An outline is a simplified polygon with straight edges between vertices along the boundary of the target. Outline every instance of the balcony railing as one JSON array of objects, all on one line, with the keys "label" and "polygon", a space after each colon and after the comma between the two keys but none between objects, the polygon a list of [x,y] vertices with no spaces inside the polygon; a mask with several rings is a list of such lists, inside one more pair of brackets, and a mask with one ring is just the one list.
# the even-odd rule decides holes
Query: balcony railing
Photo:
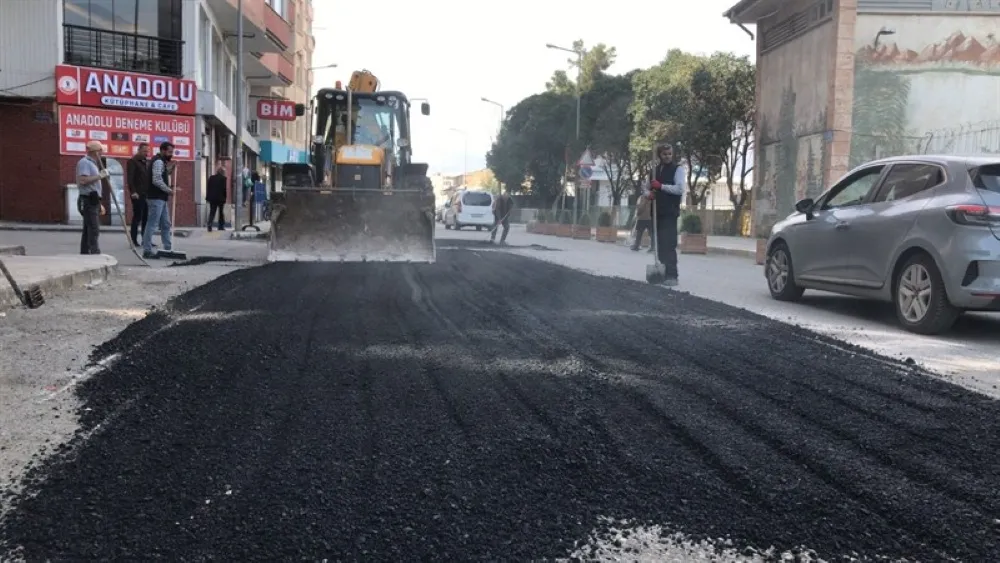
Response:
[{"label": "balcony railing", "polygon": [[64,25],[64,62],[71,65],[96,67],[114,70],[172,76],[179,77],[183,75],[182,55],[183,41],[172,39],[125,33],[80,26]]}]

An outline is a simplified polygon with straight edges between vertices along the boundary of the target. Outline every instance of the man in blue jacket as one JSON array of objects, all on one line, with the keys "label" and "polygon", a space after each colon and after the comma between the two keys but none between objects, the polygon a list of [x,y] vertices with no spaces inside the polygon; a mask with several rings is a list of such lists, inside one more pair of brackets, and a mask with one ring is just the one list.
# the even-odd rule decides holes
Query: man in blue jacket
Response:
[{"label": "man in blue jacket", "polygon": [[653,171],[646,194],[653,202],[655,206],[654,210],[657,233],[656,247],[658,260],[664,265],[666,273],[665,285],[676,286],[678,282],[677,248],[678,238],[678,222],[685,189],[686,172],[682,166],[674,162],[673,148],[669,145],[662,145],[657,148],[658,162]]}]

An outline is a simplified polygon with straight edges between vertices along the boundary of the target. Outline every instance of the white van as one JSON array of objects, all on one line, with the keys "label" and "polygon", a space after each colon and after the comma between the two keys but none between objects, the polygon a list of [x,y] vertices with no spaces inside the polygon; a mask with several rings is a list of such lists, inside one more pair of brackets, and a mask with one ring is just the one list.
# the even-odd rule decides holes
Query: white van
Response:
[{"label": "white van", "polygon": [[466,226],[474,226],[480,231],[484,228],[491,228],[494,224],[494,218],[492,209],[494,198],[490,192],[479,190],[463,190],[456,193],[450,201],[444,215],[445,228],[458,230]]}]

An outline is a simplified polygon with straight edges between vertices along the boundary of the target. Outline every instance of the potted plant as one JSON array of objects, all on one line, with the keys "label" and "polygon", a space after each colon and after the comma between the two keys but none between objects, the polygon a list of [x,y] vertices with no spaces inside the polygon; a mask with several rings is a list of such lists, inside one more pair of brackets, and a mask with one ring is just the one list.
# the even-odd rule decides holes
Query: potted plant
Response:
[{"label": "potted plant", "polygon": [[573,218],[572,212],[569,210],[563,210],[558,217],[558,222],[554,227],[554,234],[557,236],[567,238],[572,236]]},{"label": "potted plant", "polygon": [[699,215],[692,213],[688,213],[681,217],[681,233],[680,250],[682,254],[707,254],[707,236],[702,231],[702,223]]},{"label": "potted plant", "polygon": [[592,229],[593,222],[589,213],[583,212],[577,219],[576,223],[573,227],[572,236],[574,239],[585,240],[591,240],[593,233],[593,227]]},{"label": "potted plant", "polygon": [[618,230],[612,225],[613,221],[612,216],[609,212],[603,210],[598,217],[598,225],[596,231],[596,239],[598,242],[617,243],[618,235]]},{"label": "potted plant", "polygon": [[538,230],[537,226],[540,221],[540,216],[542,212],[538,211],[533,219],[529,220],[526,224],[526,233],[536,234]]}]

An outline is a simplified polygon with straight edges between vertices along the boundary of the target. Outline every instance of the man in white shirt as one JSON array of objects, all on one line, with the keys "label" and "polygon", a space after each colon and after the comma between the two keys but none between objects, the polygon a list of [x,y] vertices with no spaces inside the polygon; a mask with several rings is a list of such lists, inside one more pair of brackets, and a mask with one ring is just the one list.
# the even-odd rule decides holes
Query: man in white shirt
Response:
[{"label": "man in white shirt", "polygon": [[78,187],[78,209],[83,219],[83,227],[80,250],[81,254],[102,254],[99,247],[100,217],[105,212],[102,202],[102,182],[108,178],[109,174],[101,165],[101,156],[105,149],[102,143],[98,141],[89,141],[86,145],[86,155],[76,165],[76,183]]}]

